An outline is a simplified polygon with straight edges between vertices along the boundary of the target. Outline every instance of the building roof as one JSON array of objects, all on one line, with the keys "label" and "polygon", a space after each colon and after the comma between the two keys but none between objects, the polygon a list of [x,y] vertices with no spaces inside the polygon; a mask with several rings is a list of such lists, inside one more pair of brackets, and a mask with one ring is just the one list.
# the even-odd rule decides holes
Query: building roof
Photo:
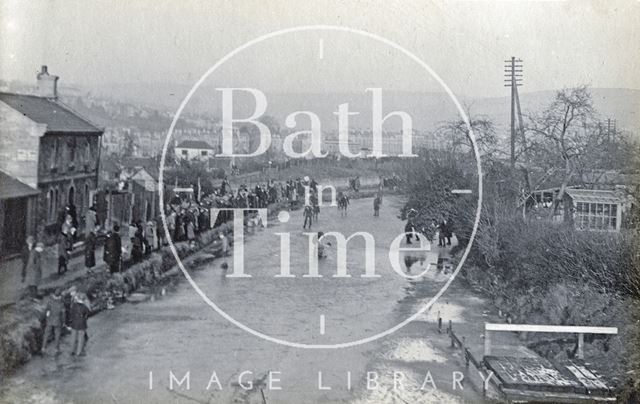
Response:
[{"label": "building roof", "polygon": [[33,121],[38,123],[47,125],[46,133],[90,133],[101,134],[103,131],[56,100],[30,95],[25,95],[9,93],[0,93],[0,100]]},{"label": "building roof", "polygon": [[140,173],[143,172],[149,175],[154,181],[158,181],[159,179],[159,170],[155,167],[151,166],[147,166],[145,167],[141,167],[136,170],[133,175],[134,176],[135,176]]},{"label": "building roof", "polygon": [[19,198],[37,195],[39,192],[37,189],[33,188],[4,172],[0,171],[0,199],[2,200],[14,198]]},{"label": "building roof", "polygon": [[214,148],[207,143],[207,142],[199,140],[184,140],[176,146],[176,148],[195,149],[205,149],[214,150]]},{"label": "building roof", "polygon": [[134,169],[134,174],[138,172],[143,169],[153,178],[157,181],[159,177],[159,162],[153,158],[143,157],[129,157],[121,159],[121,165],[125,168]]},{"label": "building roof", "polygon": [[105,156],[101,158],[100,163],[100,171],[104,172],[115,173],[119,173],[121,170],[120,166],[114,161],[110,158]]},{"label": "building roof", "polygon": [[576,189],[570,188],[565,191],[575,202],[599,203],[616,204],[623,203],[624,199],[620,195],[614,191],[610,190],[602,190],[580,189]]}]

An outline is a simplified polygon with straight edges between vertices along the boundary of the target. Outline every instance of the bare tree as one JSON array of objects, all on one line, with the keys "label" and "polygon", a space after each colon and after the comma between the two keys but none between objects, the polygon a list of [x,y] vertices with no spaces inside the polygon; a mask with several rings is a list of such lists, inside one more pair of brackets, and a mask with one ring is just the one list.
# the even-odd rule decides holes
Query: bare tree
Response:
[{"label": "bare tree", "polygon": [[489,118],[482,116],[473,116],[467,107],[467,115],[469,118],[469,125],[465,121],[461,119],[448,121],[440,124],[436,132],[436,136],[445,144],[449,144],[451,151],[455,153],[461,151],[473,154],[473,147],[469,131],[470,126],[475,138],[480,154],[489,157],[497,152],[498,141],[493,123]]},{"label": "bare tree", "polygon": [[[561,181],[558,201],[562,199],[570,180],[582,167],[591,166],[597,158],[597,153],[604,139],[604,135],[597,121],[590,92],[586,86],[558,91],[554,100],[548,107],[538,114],[531,116],[526,138],[529,142],[526,151],[532,160],[547,173],[556,173],[560,175]],[[558,207],[558,202],[551,211],[551,215],[555,214]]]}]

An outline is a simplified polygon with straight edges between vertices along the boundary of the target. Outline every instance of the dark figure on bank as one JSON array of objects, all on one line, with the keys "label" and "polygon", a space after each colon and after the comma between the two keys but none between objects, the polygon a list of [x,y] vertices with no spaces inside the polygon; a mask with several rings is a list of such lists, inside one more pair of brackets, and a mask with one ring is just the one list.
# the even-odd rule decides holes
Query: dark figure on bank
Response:
[{"label": "dark figure on bank", "polygon": [[53,294],[48,303],[45,312],[46,320],[41,349],[41,354],[45,353],[47,344],[50,337],[53,333],[56,350],[56,354],[60,352],[60,340],[62,327],[65,323],[65,309],[61,294],[61,289],[56,289]]},{"label": "dark figure on bank", "polygon": [[[412,244],[412,240],[415,233],[415,226],[414,226],[412,221],[408,220],[405,226],[404,232],[405,232],[406,239],[406,243],[408,244]],[[416,234],[416,240],[419,240],[417,236]]]},{"label": "dark figure on bank", "polygon": [[452,228],[451,225],[450,221],[446,219],[445,219],[440,223],[439,228],[439,245],[440,247],[444,247],[446,245],[451,245]]},{"label": "dark figure on bank", "polygon": [[378,217],[381,203],[381,200],[379,196],[376,196],[376,199],[375,197],[373,203],[374,213],[374,217]]},{"label": "dark figure on bank", "polygon": [[111,273],[115,273],[120,271],[121,255],[122,250],[121,239],[119,233],[119,227],[116,223],[113,227],[113,230],[108,232],[105,241],[103,259],[108,266]]}]

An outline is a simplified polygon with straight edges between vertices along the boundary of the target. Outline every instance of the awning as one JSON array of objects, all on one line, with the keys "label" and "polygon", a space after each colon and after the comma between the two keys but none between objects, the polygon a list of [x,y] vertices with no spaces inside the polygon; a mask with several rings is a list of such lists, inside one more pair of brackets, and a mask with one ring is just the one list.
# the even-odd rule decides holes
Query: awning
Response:
[{"label": "awning", "polygon": [[601,190],[579,189],[569,188],[564,191],[572,198],[574,202],[592,203],[615,204],[619,204],[625,202],[615,191],[607,190]]},{"label": "awning", "polygon": [[36,189],[1,171],[0,172],[0,200],[4,200],[8,199],[28,197],[38,195],[40,192]]}]

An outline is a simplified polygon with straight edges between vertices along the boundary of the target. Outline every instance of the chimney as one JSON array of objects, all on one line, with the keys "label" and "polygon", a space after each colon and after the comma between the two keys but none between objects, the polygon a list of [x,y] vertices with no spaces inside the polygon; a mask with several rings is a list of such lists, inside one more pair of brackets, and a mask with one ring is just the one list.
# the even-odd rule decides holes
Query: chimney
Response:
[{"label": "chimney", "polygon": [[40,97],[57,99],[58,96],[57,91],[57,82],[60,77],[48,74],[48,69],[46,65],[41,66],[41,71],[37,75],[37,93]]}]

